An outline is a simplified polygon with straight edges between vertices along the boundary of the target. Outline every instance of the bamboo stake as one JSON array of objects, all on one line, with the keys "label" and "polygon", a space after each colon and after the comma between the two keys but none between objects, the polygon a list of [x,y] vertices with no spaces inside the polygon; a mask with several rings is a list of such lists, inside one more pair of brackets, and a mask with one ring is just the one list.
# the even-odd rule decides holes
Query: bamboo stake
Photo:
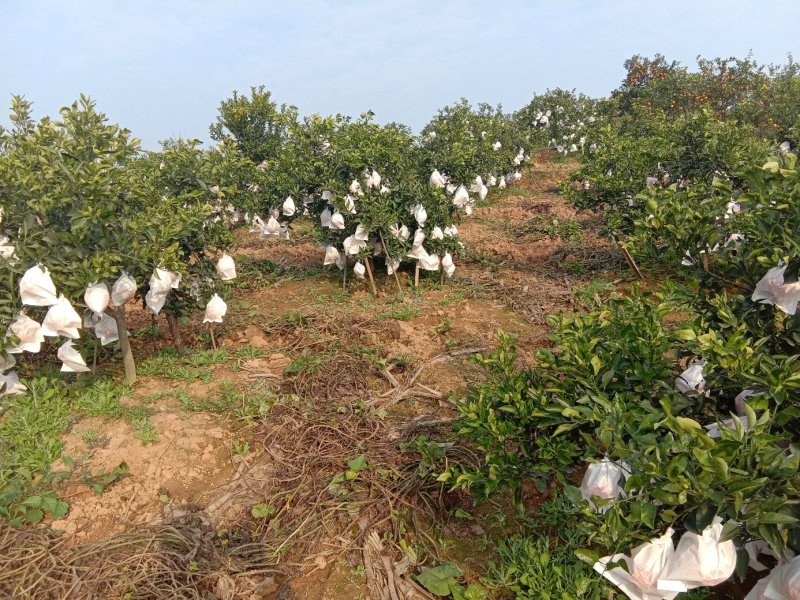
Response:
[{"label": "bamboo stake", "polygon": [[[379,232],[379,236],[381,240],[381,244],[384,252],[386,254],[386,258],[390,265],[391,265],[392,258],[388,255],[388,251],[385,243],[383,237],[382,232]],[[399,292],[402,298],[403,293],[403,289],[398,276],[395,269],[393,269],[393,274],[397,284]]]},{"label": "bamboo stake", "polygon": [[628,251],[620,242],[615,240],[623,255],[628,265],[635,273],[639,280],[643,280],[644,278],[635,261]]},{"label": "bamboo stake", "polygon": [[375,283],[373,276],[371,265],[371,260],[368,256],[365,260],[365,264],[368,277],[372,293],[374,297],[377,297],[377,291]]},{"label": "bamboo stake", "polygon": [[343,291],[346,291],[347,277],[347,268],[348,260],[347,262],[347,258],[346,254],[344,259],[343,276]]},{"label": "bamboo stake", "polygon": [[209,323],[209,329],[212,345],[212,347],[216,352],[217,348],[218,350],[214,332],[215,330],[215,324],[211,323]]},{"label": "bamboo stake", "polygon": [[117,324],[120,347],[123,359],[123,363],[126,383],[131,384],[135,383],[137,378],[135,362],[131,348],[127,330],[127,323],[125,313],[125,306],[124,304],[116,309],[107,308],[106,312],[115,319]]},{"label": "bamboo stake", "polygon": [[418,288],[419,286],[420,268],[419,261],[417,261],[415,268],[415,288]]}]

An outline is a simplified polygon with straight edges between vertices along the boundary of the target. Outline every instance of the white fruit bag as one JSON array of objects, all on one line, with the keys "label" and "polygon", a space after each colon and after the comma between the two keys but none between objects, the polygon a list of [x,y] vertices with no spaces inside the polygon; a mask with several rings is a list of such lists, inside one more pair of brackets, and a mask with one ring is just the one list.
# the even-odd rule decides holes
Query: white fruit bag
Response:
[{"label": "white fruit bag", "polygon": [[440,267],[440,259],[438,255],[434,254],[431,254],[426,257],[420,260],[420,265],[422,269],[432,271],[438,271]]},{"label": "white fruit bag", "polygon": [[[629,473],[629,469],[624,463],[618,464],[605,458],[601,462],[589,464],[580,488],[581,494],[584,499],[591,502],[591,498],[595,496],[604,499],[614,499],[624,494],[622,483]],[[606,506],[601,510],[607,510]]]},{"label": "white fruit bag", "polygon": [[764,593],[765,597],[771,600],[796,600],[800,599],[800,555],[789,562],[773,569]]},{"label": "white fruit bag", "polygon": [[456,191],[456,187],[455,185],[451,183],[447,183],[445,187],[447,193],[452,195]]},{"label": "white fruit bag", "polygon": [[175,276],[170,272],[164,269],[157,268],[149,281],[150,289],[145,297],[145,302],[154,314],[158,315],[166,302],[167,296],[172,287]]},{"label": "white fruit bag", "polygon": [[265,238],[272,236],[279,236],[280,232],[280,224],[274,216],[270,216],[268,220],[261,233],[261,237]]},{"label": "white fruit bag", "polygon": [[450,225],[444,229],[444,235],[450,237],[456,237],[458,234],[458,230],[455,225]]},{"label": "white fruit bag", "polygon": [[758,581],[748,593],[743,600],[770,600],[765,594],[766,589],[770,582],[771,576],[769,575]]},{"label": "white fruit bag", "polygon": [[368,241],[369,237],[369,232],[360,222],[357,227],[353,237],[357,240],[363,242]]},{"label": "white fruit bag", "polygon": [[38,306],[51,306],[57,302],[58,298],[55,286],[46,267],[41,267],[38,265],[27,270],[20,280],[19,285],[20,296],[23,305]]},{"label": "white fruit bag", "polygon": [[[674,598],[680,592],[659,592],[656,587],[659,576],[670,558],[674,552],[672,540],[673,531],[670,527],[664,535],[654,539],[634,549],[631,557],[620,554],[602,558],[594,565],[594,569],[615,585],[632,600],[664,600]],[[627,571],[621,567],[607,568],[608,563],[626,561]]]},{"label": "white fruit bag", "polygon": [[431,234],[431,239],[435,240],[439,240],[444,239],[444,233],[440,227],[439,226],[435,226],[432,231]]},{"label": "white fruit bag", "polygon": [[333,246],[326,246],[325,250],[325,254],[323,262],[323,266],[331,265],[336,263],[339,258],[339,253],[338,249]]},{"label": "white fruit bag", "polygon": [[422,229],[417,229],[414,234],[414,237],[412,242],[412,246],[416,247],[421,246],[425,239],[425,235]]},{"label": "white fruit bag", "polygon": [[486,185],[482,185],[479,190],[479,196],[481,200],[485,200],[488,194],[488,189]]},{"label": "white fruit bag", "polygon": [[217,273],[223,281],[235,279],[237,275],[236,272],[236,268],[234,260],[231,256],[226,253],[223,253],[216,266],[216,271]]},{"label": "white fruit bag", "polygon": [[104,346],[119,340],[118,329],[115,319],[104,313],[103,313],[94,328],[95,334],[103,346]]},{"label": "white fruit bag", "polygon": [[406,241],[410,238],[410,233],[407,226],[405,225],[400,226],[395,224],[389,226],[389,231],[392,236],[401,241]]},{"label": "white fruit bag", "polygon": [[203,323],[222,323],[227,310],[227,305],[218,294],[214,294],[207,304],[204,316]]},{"label": "white fruit bag", "polygon": [[343,230],[345,227],[345,223],[343,215],[337,211],[335,211],[331,218],[331,223],[330,228],[334,230]]},{"label": "white fruit bag", "polygon": [[386,267],[388,275],[392,275],[399,269],[400,265],[400,260],[387,260]]},{"label": "white fruit bag", "polygon": [[353,272],[355,276],[359,279],[364,279],[365,273],[365,266],[359,261],[357,261],[353,268]]},{"label": "white fruit bag", "polygon": [[452,257],[449,252],[446,252],[441,260],[441,264],[445,274],[448,278],[452,277],[456,269]]},{"label": "white fruit bag", "polygon": [[108,306],[111,300],[110,294],[107,285],[95,283],[88,286],[84,294],[84,301],[87,307],[96,313],[103,313]]},{"label": "white fruit bag", "polygon": [[501,189],[505,189],[507,185],[505,176],[501,176],[500,181],[499,179],[498,187]]},{"label": "white fruit bag", "polygon": [[348,213],[353,215],[357,214],[355,202],[355,198],[348,194],[344,199],[345,208]]},{"label": "white fruit bag", "polygon": [[51,306],[44,319],[42,325],[41,332],[44,336],[51,337],[63,336],[74,339],[78,339],[80,335],[79,330],[82,325],[82,320],[79,314],[75,310],[71,303],[63,295],[58,298],[57,303]]},{"label": "white fruit bag", "polygon": [[452,202],[456,207],[460,208],[464,208],[468,205],[469,201],[469,196],[467,191],[465,187],[462,185],[456,189]]},{"label": "white fruit bag", "polygon": [[446,183],[445,179],[438,170],[434,170],[431,175],[429,181],[431,185],[437,188],[441,188],[445,187]]},{"label": "white fruit bag", "polygon": [[657,586],[659,590],[681,592],[703,586],[714,586],[727,580],[734,571],[736,564],[736,549],[732,540],[719,542],[723,527],[721,518],[715,517],[712,523],[699,535],[687,531],[683,535],[674,554],[666,566]]},{"label": "white fruit bag", "polygon": [[137,287],[135,280],[126,272],[122,271],[121,275],[113,285],[111,292],[111,301],[114,306],[121,306],[133,298],[135,295]]},{"label": "white fruit bag", "polygon": [[425,222],[426,222],[428,217],[426,209],[420,204],[418,204],[413,207],[412,213],[417,222],[420,227],[424,226]]},{"label": "white fruit bag", "polygon": [[321,227],[326,227],[331,228],[331,222],[332,216],[331,211],[326,207],[320,214]]},{"label": "white fruit bag", "polygon": [[705,363],[704,361],[690,366],[679,375],[675,380],[676,388],[680,391],[685,394],[704,391],[705,385],[705,381],[703,374]]},{"label": "white fruit bag", "polygon": [[5,374],[0,373],[0,397],[25,393],[26,389],[24,385],[20,381],[16,372],[12,370]]},{"label": "white fruit bag", "polygon": [[282,206],[282,212],[284,216],[290,217],[294,215],[296,211],[295,203],[292,197],[288,196],[284,202]]},{"label": "white fruit bag", "polygon": [[73,372],[77,373],[90,371],[83,358],[74,346],[72,341],[68,340],[60,347],[57,353],[57,357],[63,362],[61,372]]},{"label": "white fruit bag", "polygon": [[23,352],[38,353],[41,348],[41,344],[45,339],[40,324],[26,315],[20,313],[9,327],[8,334],[17,337],[19,340],[18,344],[6,349],[10,353],[19,353]]},{"label": "white fruit bag", "polygon": [[344,250],[347,255],[355,255],[359,253],[362,249],[366,247],[366,242],[359,240],[354,236],[348,236],[343,242],[343,246]]},{"label": "white fruit bag", "polygon": [[493,187],[493,186],[497,185],[497,180],[495,176],[491,175],[490,175],[487,182],[489,187]]},{"label": "white fruit bag", "polygon": [[475,193],[479,192],[481,188],[483,185],[482,177],[480,176],[476,176],[475,180],[474,180],[469,189],[469,191]]},{"label": "white fruit bag", "polygon": [[17,260],[17,258],[15,250],[15,246],[9,242],[9,238],[5,236],[0,236],[0,259],[4,259],[10,261],[8,262],[13,262]]},{"label": "white fruit bag", "polygon": [[356,180],[353,180],[350,185],[349,187],[349,191],[351,194],[355,194],[362,195],[360,183]]}]

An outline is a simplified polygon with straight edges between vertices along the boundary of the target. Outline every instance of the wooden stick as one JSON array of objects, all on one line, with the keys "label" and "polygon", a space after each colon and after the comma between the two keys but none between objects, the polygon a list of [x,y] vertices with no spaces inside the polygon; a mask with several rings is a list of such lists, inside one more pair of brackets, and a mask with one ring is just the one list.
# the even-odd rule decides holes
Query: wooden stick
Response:
[{"label": "wooden stick", "polygon": [[417,261],[415,268],[415,288],[418,288],[419,286],[420,268],[419,261]]},{"label": "wooden stick", "polygon": [[346,291],[347,277],[347,265],[348,261],[345,253],[343,272],[343,291]]},{"label": "wooden stick", "polygon": [[214,332],[215,326],[215,324],[211,323],[209,323],[209,330],[212,343],[212,346],[215,351],[217,350],[217,346]]},{"label": "wooden stick", "polygon": [[375,283],[373,276],[371,265],[371,260],[368,256],[365,260],[365,264],[367,273],[369,280],[370,286],[374,297],[377,297],[377,291]]},{"label": "wooden stick", "polygon": [[444,270],[443,266],[440,260],[440,267],[439,265],[440,275],[440,286],[444,286],[445,279],[444,274]]},{"label": "wooden stick", "polygon": [[634,259],[630,254],[626,248],[618,241],[616,242],[622,253],[628,265],[635,273],[639,280],[643,280],[644,279]]},{"label": "wooden stick", "polygon": [[[379,232],[379,235],[384,253],[386,255],[386,259],[389,263],[390,267],[391,265],[392,258],[388,255],[388,251],[381,232]],[[395,280],[398,287],[398,290],[402,298],[403,293],[403,289],[398,276],[395,269],[392,269]]]},{"label": "wooden stick", "polygon": [[167,320],[175,348],[179,356],[184,356],[184,349],[176,315],[170,311],[165,311]]}]

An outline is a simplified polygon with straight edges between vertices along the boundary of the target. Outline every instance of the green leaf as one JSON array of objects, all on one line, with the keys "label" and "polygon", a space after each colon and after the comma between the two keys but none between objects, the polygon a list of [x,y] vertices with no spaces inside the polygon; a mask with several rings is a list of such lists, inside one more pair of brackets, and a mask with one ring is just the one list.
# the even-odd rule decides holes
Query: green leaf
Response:
[{"label": "green leaf", "polygon": [[438,596],[445,597],[450,595],[451,591],[451,586],[456,583],[456,578],[463,577],[463,572],[455,565],[451,563],[445,563],[439,566],[423,570],[417,577],[417,581],[430,592]]},{"label": "green leaf", "polygon": [[351,471],[353,471],[357,473],[366,469],[368,466],[365,456],[363,454],[352,460],[348,461],[347,465]]},{"label": "green leaf", "polygon": [[758,521],[763,524],[793,524],[798,522],[797,518],[784,513],[774,512],[761,512],[757,517]]},{"label": "green leaf", "polygon": [[677,330],[675,333],[678,339],[689,341],[696,339],[696,335],[694,331],[690,329],[683,329],[681,330]]}]

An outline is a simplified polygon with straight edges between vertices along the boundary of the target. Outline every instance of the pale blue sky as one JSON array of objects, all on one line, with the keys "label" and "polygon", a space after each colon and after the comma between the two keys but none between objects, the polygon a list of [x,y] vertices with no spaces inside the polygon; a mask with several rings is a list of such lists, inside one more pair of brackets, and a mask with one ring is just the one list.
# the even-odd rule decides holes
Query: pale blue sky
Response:
[{"label": "pale blue sky", "polygon": [[0,99],[5,109],[16,92],[33,101],[36,115],[52,114],[84,92],[95,98],[103,111],[143,139],[145,147],[155,148],[159,139],[181,135],[206,140],[220,100],[234,89],[245,90],[263,82],[278,101],[297,105],[303,114],[340,112],[355,115],[372,108],[381,122],[399,121],[419,130],[437,109],[462,97],[518,109],[536,93],[555,87],[574,88],[593,95],[605,95],[621,82],[624,60],[634,54],[662,54],[692,65],[696,56],[745,56],[751,49],[759,62],[783,62],[788,52],[800,55],[800,0],[682,0],[506,1],[482,2],[466,0],[347,1],[343,0],[272,1],[128,0],[68,1],[0,0]]}]

